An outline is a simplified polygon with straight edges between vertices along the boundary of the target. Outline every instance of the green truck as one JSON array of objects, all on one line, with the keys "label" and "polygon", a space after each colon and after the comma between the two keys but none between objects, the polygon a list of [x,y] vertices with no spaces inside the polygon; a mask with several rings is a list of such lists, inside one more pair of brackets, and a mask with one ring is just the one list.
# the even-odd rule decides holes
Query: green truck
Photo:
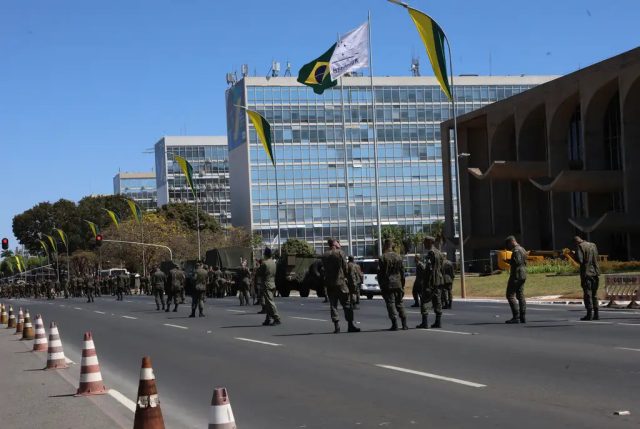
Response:
[{"label": "green truck", "polygon": [[325,296],[323,285],[323,273],[322,262],[319,257],[285,255],[278,261],[276,273],[276,287],[281,297],[289,297],[291,290],[298,290],[301,297],[308,297],[312,289],[320,298]]}]

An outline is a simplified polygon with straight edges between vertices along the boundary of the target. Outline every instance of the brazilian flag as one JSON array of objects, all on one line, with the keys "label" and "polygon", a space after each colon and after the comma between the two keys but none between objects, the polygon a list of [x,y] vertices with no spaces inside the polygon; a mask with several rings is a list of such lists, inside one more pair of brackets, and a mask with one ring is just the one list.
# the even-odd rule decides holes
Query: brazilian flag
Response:
[{"label": "brazilian flag", "polygon": [[300,70],[298,76],[297,81],[303,84],[311,87],[316,94],[322,94],[325,90],[333,87],[337,85],[337,80],[332,80],[330,73],[330,60],[337,44],[333,44],[326,52],[316,59],[304,65]]},{"label": "brazilian flag", "polygon": [[197,198],[196,195],[193,179],[193,168],[191,164],[183,157],[175,155],[175,159],[182,171],[186,178],[186,180],[193,194],[194,198]]}]

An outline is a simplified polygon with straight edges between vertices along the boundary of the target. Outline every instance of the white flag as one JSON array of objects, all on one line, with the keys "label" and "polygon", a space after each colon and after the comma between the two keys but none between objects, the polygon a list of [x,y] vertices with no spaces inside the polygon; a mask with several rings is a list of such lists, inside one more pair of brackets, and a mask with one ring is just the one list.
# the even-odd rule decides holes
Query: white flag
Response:
[{"label": "white flag", "polygon": [[342,37],[337,43],[330,60],[330,67],[331,79],[335,80],[347,73],[369,66],[369,30],[368,23],[365,23],[356,29],[351,31]]}]

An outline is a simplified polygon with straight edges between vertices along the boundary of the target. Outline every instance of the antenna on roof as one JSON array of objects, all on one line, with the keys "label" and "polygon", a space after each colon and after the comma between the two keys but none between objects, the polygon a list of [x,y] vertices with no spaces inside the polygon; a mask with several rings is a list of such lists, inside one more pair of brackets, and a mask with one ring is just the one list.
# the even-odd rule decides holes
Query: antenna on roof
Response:
[{"label": "antenna on roof", "polygon": [[420,76],[419,59],[420,58],[413,56],[411,62],[411,70],[412,76],[416,77]]},{"label": "antenna on roof", "polygon": [[249,72],[249,68],[248,64],[242,64],[241,69],[241,74],[243,78],[248,76]]},{"label": "antenna on roof", "polygon": [[271,72],[271,76],[273,77],[277,77],[279,76],[280,68],[280,63],[276,61],[273,61],[272,63]]},{"label": "antenna on roof", "polygon": [[285,77],[289,76],[290,77],[292,76],[291,71],[291,63],[292,62],[288,61],[286,63],[286,69],[284,75]]}]

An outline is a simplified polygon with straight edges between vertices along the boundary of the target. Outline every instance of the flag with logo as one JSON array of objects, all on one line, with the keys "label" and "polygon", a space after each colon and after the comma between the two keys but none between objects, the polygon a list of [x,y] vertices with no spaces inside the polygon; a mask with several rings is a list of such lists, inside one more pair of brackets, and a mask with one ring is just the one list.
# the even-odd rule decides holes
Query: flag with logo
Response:
[{"label": "flag with logo", "polygon": [[333,87],[337,85],[337,81],[331,78],[330,61],[337,44],[333,44],[326,52],[319,57],[303,66],[299,71],[297,81],[312,88],[316,94],[322,94],[325,90]]},{"label": "flag with logo", "polygon": [[186,178],[186,180],[193,194],[194,198],[197,198],[196,195],[193,179],[193,168],[191,164],[183,157],[175,155],[175,159]]},{"label": "flag with logo", "polygon": [[330,71],[331,79],[336,80],[346,74],[369,66],[369,53],[370,49],[369,32],[369,23],[365,23],[344,35],[336,44],[330,59]]}]

